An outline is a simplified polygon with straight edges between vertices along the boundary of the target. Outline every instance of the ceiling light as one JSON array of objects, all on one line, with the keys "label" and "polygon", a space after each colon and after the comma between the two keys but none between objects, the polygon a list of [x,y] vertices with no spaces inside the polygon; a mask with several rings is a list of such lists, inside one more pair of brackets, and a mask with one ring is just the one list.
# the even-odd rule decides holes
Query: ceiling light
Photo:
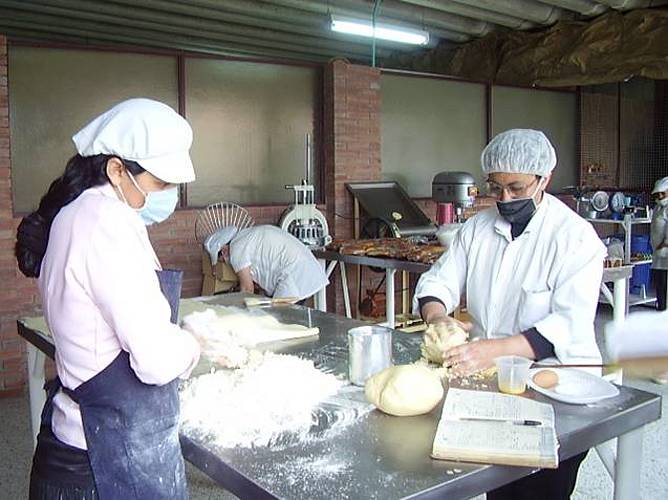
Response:
[{"label": "ceiling light", "polygon": [[[427,45],[429,41],[429,33],[425,31],[378,23],[375,26],[375,38],[403,43],[418,45]],[[368,21],[331,16],[331,30],[334,31],[368,37],[374,37],[374,27],[372,22]]]}]

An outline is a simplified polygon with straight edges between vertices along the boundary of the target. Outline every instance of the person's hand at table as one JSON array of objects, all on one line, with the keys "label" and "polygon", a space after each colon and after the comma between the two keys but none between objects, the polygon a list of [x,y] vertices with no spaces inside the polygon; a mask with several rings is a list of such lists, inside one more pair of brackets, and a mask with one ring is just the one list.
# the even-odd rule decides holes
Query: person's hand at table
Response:
[{"label": "person's hand at table", "polygon": [[429,325],[435,324],[433,325],[441,324],[448,328],[453,325],[454,325],[468,332],[472,328],[472,324],[469,322],[462,322],[448,315],[444,306],[439,302],[429,302],[423,306],[421,311],[424,321]]},{"label": "person's hand at table", "polygon": [[220,336],[220,338],[210,337],[189,329],[187,331],[196,339],[200,346],[201,355],[215,365],[230,368],[236,368],[242,366],[246,361],[248,357],[248,350],[241,346],[231,341],[228,336]]},{"label": "person's hand at table", "polygon": [[449,366],[455,374],[464,376],[493,367],[495,358],[506,355],[516,355],[533,359],[534,355],[531,346],[523,335],[516,335],[497,339],[489,339],[473,341],[454,347],[445,352],[443,357],[444,361],[444,366]]},{"label": "person's hand at table", "polygon": [[470,342],[451,348],[443,354],[444,366],[448,366],[456,375],[467,375],[490,368],[494,365],[494,359],[505,354],[504,339],[493,339],[489,340],[482,340]]}]

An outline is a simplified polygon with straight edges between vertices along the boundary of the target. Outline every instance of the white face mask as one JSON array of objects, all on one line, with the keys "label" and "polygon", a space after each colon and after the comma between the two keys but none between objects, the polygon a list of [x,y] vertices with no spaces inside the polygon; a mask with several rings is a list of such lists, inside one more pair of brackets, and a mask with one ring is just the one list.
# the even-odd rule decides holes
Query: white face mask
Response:
[{"label": "white face mask", "polygon": [[[144,197],[144,202],[141,208],[132,208],[138,212],[145,225],[150,225],[164,221],[173,213],[178,202],[178,192],[176,187],[153,192],[146,192],[140,188],[133,175],[128,171],[129,177],[136,188]],[[118,186],[119,193],[123,201],[130,206],[123,194],[122,189]]]},{"label": "white face mask", "polygon": [[661,207],[667,207],[668,205],[668,197],[664,197],[663,199],[657,200],[657,205],[659,205]]}]

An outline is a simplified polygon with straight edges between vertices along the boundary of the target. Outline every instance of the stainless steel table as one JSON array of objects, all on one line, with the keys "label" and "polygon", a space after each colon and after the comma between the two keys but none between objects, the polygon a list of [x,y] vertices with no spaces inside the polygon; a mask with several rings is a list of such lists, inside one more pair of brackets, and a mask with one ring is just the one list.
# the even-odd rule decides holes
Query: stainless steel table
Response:
[{"label": "stainless steel table", "polygon": [[[313,254],[322,264],[325,268],[328,278],[338,263],[340,267],[346,317],[351,318],[351,310],[345,265],[350,264],[375,267],[385,269],[386,322],[382,323],[393,328],[395,324],[395,275],[398,270],[403,272],[404,276],[409,272],[420,274],[430,269],[430,264],[378,257],[347,255],[336,252],[319,250],[314,250]],[[316,307],[322,311],[326,311],[326,289],[322,288],[316,295]],[[407,288],[407,279],[405,279],[404,288]]]},{"label": "stainless steel table", "polygon": [[[430,414],[417,417],[391,417],[375,411],[365,414],[337,433],[324,433],[337,415],[330,413],[321,413],[307,442],[287,442],[275,448],[262,447],[225,449],[215,448],[207,438],[182,434],[181,440],[184,457],[224,487],[242,498],[413,498],[465,498],[477,495],[531,473],[533,469],[507,466],[490,466],[431,460],[429,454],[440,412],[439,407]],[[640,474],[643,425],[660,418],[660,396],[621,386],[621,395],[594,405],[582,406],[569,405],[550,400],[532,391],[526,393],[528,397],[554,404],[562,460],[619,435],[615,499],[636,498]],[[319,339],[275,343],[270,347],[277,352],[296,354],[314,360],[317,366],[342,374],[347,372],[347,330],[360,322],[298,306],[269,308],[268,312],[285,322],[307,324],[309,320],[321,328]],[[393,342],[395,363],[409,363],[418,356],[420,336],[395,331]],[[34,328],[35,319],[19,320],[20,334],[32,345],[53,356],[53,344],[47,332]],[[215,296],[214,303],[241,304],[241,294]],[[205,361],[198,371],[209,370]]]},{"label": "stainless steel table", "polygon": [[[325,267],[328,278],[338,263],[340,267],[346,317],[351,318],[351,310],[345,265],[350,264],[375,267],[385,269],[386,277],[386,324],[391,327],[395,327],[395,287],[394,278],[397,270],[420,274],[430,269],[431,265],[422,263],[387,258],[347,255],[332,251],[314,250],[313,254]],[[614,321],[622,321],[628,310],[629,279],[632,273],[633,266],[623,266],[614,268],[605,268],[603,274],[600,286],[601,293],[612,307]],[[319,310],[326,311],[326,289],[324,288],[316,294],[316,306]],[[612,290],[608,287],[607,283],[612,283]]]}]

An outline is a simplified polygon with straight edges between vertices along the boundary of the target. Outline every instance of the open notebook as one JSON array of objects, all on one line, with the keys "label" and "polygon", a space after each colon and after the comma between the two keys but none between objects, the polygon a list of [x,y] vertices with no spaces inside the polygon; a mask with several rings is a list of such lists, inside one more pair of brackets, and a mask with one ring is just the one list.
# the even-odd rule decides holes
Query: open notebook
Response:
[{"label": "open notebook", "polygon": [[482,463],[554,468],[558,467],[558,443],[555,430],[554,411],[550,404],[540,403],[521,397],[489,392],[449,388],[433,444],[432,458]]}]

